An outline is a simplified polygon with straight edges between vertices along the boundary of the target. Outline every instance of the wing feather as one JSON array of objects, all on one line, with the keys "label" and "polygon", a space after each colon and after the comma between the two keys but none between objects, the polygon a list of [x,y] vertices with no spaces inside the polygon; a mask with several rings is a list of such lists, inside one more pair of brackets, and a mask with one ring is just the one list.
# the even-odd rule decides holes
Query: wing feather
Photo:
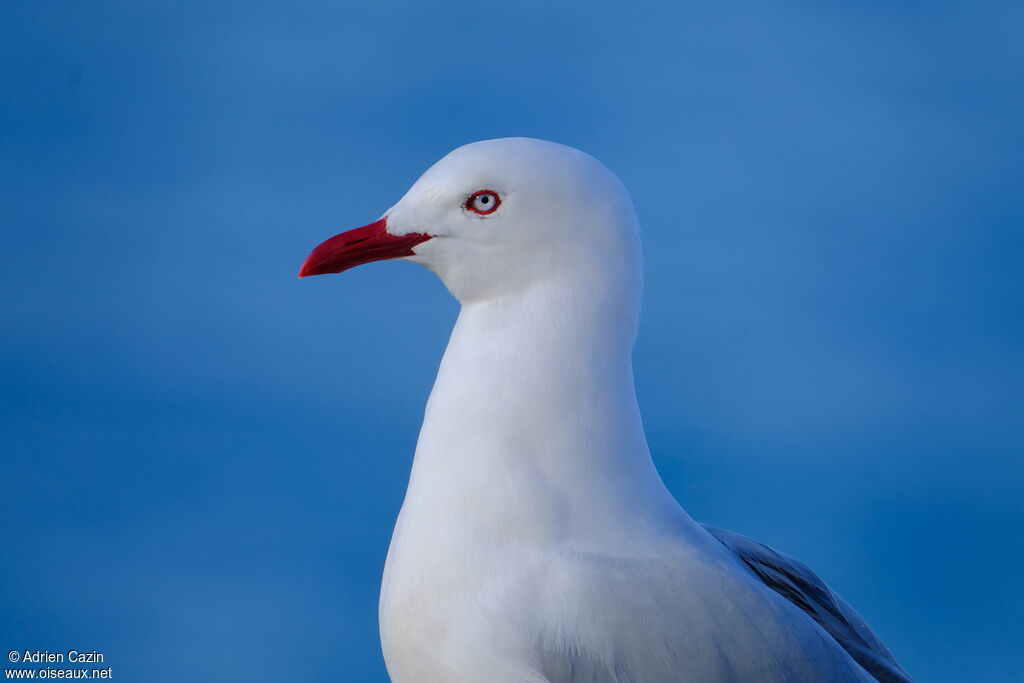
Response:
[{"label": "wing feather", "polygon": [[911,683],[912,679],[898,663],[888,649],[855,610],[836,594],[812,571],[802,563],[754,540],[736,533],[708,525],[702,525],[710,534],[741,559],[764,584],[794,604],[810,616],[870,674],[881,683]]}]

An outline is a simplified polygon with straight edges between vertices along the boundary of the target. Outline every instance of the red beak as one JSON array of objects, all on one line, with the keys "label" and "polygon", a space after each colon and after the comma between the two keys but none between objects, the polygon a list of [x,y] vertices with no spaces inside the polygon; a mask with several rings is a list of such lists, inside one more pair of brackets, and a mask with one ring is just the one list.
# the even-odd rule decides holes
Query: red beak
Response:
[{"label": "red beak", "polygon": [[414,255],[413,247],[432,238],[431,234],[415,233],[398,236],[388,233],[385,228],[387,218],[385,217],[373,223],[344,232],[325,241],[314,249],[301,266],[298,277],[302,278],[307,276],[341,272],[356,266],[375,261]]}]

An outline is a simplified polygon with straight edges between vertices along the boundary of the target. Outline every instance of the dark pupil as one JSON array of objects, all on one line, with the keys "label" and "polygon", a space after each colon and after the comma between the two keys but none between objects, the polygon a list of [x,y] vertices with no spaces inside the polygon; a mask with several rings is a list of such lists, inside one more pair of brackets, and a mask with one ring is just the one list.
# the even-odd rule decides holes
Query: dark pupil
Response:
[{"label": "dark pupil", "polygon": [[480,198],[480,202],[485,205],[489,203],[490,199],[488,195],[482,195]]}]

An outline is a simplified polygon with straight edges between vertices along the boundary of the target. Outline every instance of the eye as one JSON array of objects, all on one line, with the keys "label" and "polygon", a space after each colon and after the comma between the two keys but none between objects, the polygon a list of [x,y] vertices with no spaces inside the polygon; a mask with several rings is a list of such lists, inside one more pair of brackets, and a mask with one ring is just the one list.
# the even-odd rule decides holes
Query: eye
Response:
[{"label": "eye", "polygon": [[472,194],[466,201],[464,207],[470,211],[482,215],[487,215],[492,213],[501,205],[501,200],[499,196],[496,192],[489,190],[481,190]]}]

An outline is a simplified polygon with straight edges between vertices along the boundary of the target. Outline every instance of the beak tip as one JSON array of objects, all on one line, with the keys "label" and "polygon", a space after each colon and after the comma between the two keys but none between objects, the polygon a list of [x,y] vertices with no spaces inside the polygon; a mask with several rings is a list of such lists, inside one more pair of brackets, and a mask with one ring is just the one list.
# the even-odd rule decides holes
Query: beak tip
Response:
[{"label": "beak tip", "polygon": [[314,260],[314,254],[310,254],[303,262],[299,269],[297,277],[301,279],[316,275],[322,274],[326,271],[317,266],[323,265],[318,260]]}]

